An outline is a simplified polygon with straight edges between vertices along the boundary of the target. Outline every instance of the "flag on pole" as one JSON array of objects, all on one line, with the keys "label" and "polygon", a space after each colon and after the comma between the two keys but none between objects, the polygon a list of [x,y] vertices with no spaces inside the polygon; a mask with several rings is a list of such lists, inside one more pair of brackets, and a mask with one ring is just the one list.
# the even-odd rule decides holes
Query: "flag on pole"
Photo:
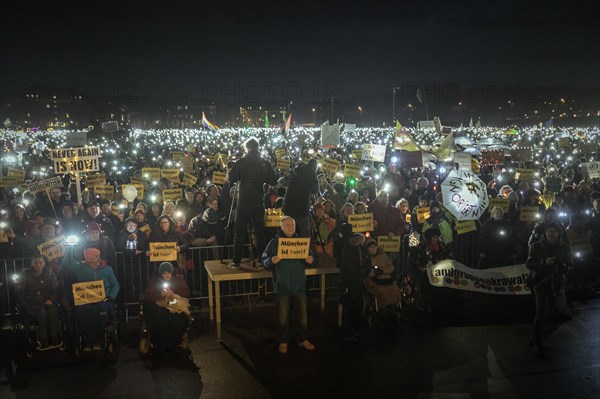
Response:
[{"label": "flag on pole", "polygon": [[396,121],[396,127],[393,148],[407,151],[411,152],[418,151],[422,150],[418,144],[414,140],[408,132],[407,132],[397,119]]},{"label": "flag on pole", "polygon": [[476,128],[481,128],[481,121],[479,117],[475,125]]},{"label": "flag on pole", "polygon": [[452,152],[458,150],[454,142],[454,135],[452,131],[450,131],[437,149],[433,150],[432,154],[439,158],[443,160],[452,157]]},{"label": "flag on pole", "polygon": [[285,123],[284,132],[286,135],[289,132],[291,124],[292,114],[293,113],[290,113]]},{"label": "flag on pole", "polygon": [[217,132],[221,129],[218,126],[210,122],[206,117],[204,112],[202,112],[202,120],[203,126],[213,131]]},{"label": "flag on pole", "polygon": [[551,118],[547,120],[544,124],[544,128],[549,128],[553,126],[553,119],[551,116]]},{"label": "flag on pole", "polygon": [[269,120],[268,113],[269,112],[265,111],[265,128],[270,128],[270,124]]},{"label": "flag on pole", "polygon": [[469,123],[469,128],[474,128],[473,119],[471,116]]}]

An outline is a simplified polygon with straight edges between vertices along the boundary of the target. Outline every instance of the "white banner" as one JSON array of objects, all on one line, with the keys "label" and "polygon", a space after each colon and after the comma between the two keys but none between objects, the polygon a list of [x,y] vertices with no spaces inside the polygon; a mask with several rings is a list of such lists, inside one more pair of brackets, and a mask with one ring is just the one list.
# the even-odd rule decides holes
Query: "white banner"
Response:
[{"label": "white banner", "polygon": [[381,162],[385,162],[386,147],[385,145],[369,144],[363,144],[363,148],[362,159],[368,161]]},{"label": "white banner", "polygon": [[527,295],[532,294],[526,285],[526,281],[530,271],[523,264],[487,269],[472,269],[454,260],[444,260],[427,268],[429,280],[431,285],[437,287],[443,287],[476,292],[500,295]]},{"label": "white banner", "polygon": [[339,125],[335,124],[336,125],[321,125],[321,145],[331,145],[340,146],[340,129]]},{"label": "white banner", "polygon": [[591,179],[600,178],[600,162],[594,162],[590,163],[582,163],[581,165],[584,172],[590,180]]},{"label": "white banner", "polygon": [[459,152],[455,152],[453,155],[453,163],[457,163],[458,165],[458,170],[466,170],[471,171],[471,156],[469,153]]},{"label": "white banner", "polygon": [[347,123],[345,124],[344,125],[344,132],[354,132],[356,129],[356,124],[353,124]]}]

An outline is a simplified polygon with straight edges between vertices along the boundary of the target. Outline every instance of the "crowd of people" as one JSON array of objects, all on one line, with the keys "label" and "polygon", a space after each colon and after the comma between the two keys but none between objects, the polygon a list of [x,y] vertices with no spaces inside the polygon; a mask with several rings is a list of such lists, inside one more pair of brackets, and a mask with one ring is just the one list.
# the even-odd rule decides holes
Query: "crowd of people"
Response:
[{"label": "crowd of people", "polygon": [[[468,252],[479,251],[477,262],[464,262],[473,268],[490,268],[525,263],[531,271],[537,310],[532,346],[537,353],[541,352],[541,329],[550,312],[551,300],[564,298],[561,313],[569,315],[565,292],[581,297],[593,296],[599,284],[600,230],[600,180],[588,176],[580,165],[597,157],[597,129],[573,130],[561,137],[561,148],[553,139],[559,131],[532,128],[518,135],[496,134],[486,147],[452,145],[454,150],[490,148],[502,151],[532,143],[533,158],[515,162],[509,156],[489,164],[475,151],[467,151],[476,162],[473,170],[485,184],[492,205],[477,222],[471,234],[459,234],[456,217],[446,206],[440,185],[451,169],[460,166],[450,160],[440,158],[407,167],[400,162],[402,153],[391,148],[390,131],[371,129],[343,134],[341,146],[324,149],[314,142],[315,132],[307,131],[288,136],[266,131],[249,131],[257,136],[244,141],[244,132],[192,134],[184,132],[131,132],[135,140],[96,138],[90,143],[102,147],[102,185],[116,188],[110,198],[102,197],[84,174],[79,191],[74,176],[60,174],[62,186],[39,192],[27,191],[27,182],[52,177],[47,149],[63,144],[58,136],[42,132],[24,143],[21,135],[6,135],[3,145],[10,150],[24,149],[8,170],[25,169],[24,180],[14,187],[2,187],[0,256],[4,259],[23,258],[33,260],[26,276],[29,283],[22,286],[26,308],[40,323],[57,318],[50,305],[61,301],[57,284],[43,275],[59,276],[68,254],[39,253],[43,245],[59,237],[78,236],[85,251],[75,251],[74,260],[84,264],[99,262],[97,267],[132,270],[119,263],[147,262],[150,242],[175,242],[178,256],[171,269],[161,266],[151,278],[167,280],[201,265],[191,263],[190,248],[234,245],[230,268],[239,268],[247,242],[254,244],[251,255],[256,265],[273,270],[279,317],[279,352],[288,352],[290,308],[299,325],[296,341],[308,351],[315,347],[307,338],[304,268],[320,257],[333,259],[341,271],[340,301],[344,304],[344,341],[357,340],[362,325],[358,308],[365,288],[376,296],[396,324],[394,305],[402,294],[395,282],[399,273],[412,273],[426,298],[432,296],[427,277],[427,267],[444,258],[461,258],[466,236],[470,237]],[[302,261],[278,259],[273,237],[312,237],[311,255]],[[352,153],[367,141],[389,145],[385,162],[362,161]],[[408,264],[403,264],[399,253],[384,252],[378,245],[377,237],[400,237],[411,253]],[[345,176],[343,171],[323,168],[325,157],[343,164],[360,165],[360,176]],[[350,215],[372,213],[373,223],[371,231],[355,231],[349,222]],[[178,177],[150,179],[143,168],[181,168]],[[411,132],[423,150],[435,145],[436,132]],[[283,217],[279,228],[265,227],[265,210],[279,209]],[[131,202],[123,196],[123,186],[142,183],[145,189]],[[474,141],[493,134],[488,128],[456,135]],[[42,347],[56,343],[56,331],[52,327],[43,333]],[[157,289],[148,294],[153,301],[173,292]],[[163,198],[164,192],[180,187],[180,198]],[[46,282],[45,295],[32,296],[31,292],[41,292],[35,279]],[[523,209],[538,209],[533,218],[523,218]],[[226,173],[223,181],[216,181],[217,172]],[[116,291],[106,296],[117,300],[118,282]],[[187,287],[179,289],[182,296],[189,295]],[[117,259],[118,252],[129,256]],[[125,293],[133,287],[121,286]],[[96,337],[88,337],[92,346]]]}]

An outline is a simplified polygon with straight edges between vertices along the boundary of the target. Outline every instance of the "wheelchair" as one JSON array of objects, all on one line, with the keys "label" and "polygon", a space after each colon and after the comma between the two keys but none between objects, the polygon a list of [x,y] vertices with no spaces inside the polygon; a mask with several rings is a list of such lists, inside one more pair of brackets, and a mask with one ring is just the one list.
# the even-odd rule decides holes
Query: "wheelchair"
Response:
[{"label": "wheelchair", "polygon": [[[101,350],[95,350],[85,353],[83,341],[82,332],[76,317],[73,317],[73,321],[71,331],[71,345],[73,354],[76,358],[80,358],[90,354],[101,352],[107,361],[117,362],[120,351],[120,340],[119,335],[120,329],[120,325],[118,317],[117,306],[112,303],[110,308],[106,310],[102,310],[99,314],[101,316],[109,316],[103,330],[103,336],[101,346]],[[77,312],[77,308],[74,309],[74,314]]]},{"label": "wheelchair", "polygon": [[432,314],[432,303],[430,294],[423,291],[422,282],[411,273],[409,273],[400,275],[398,280],[402,293],[402,302],[407,308],[419,311],[425,314],[430,318]]},{"label": "wheelchair", "polygon": [[[151,333],[148,321],[148,318],[144,309],[144,300],[142,299],[139,306],[139,319],[140,333],[139,352],[142,354],[148,354],[151,349],[157,349],[160,347],[154,343],[151,337]],[[181,341],[178,346],[183,349],[188,349],[188,334],[194,319],[192,315],[190,314],[187,319],[187,326],[181,337]]]}]

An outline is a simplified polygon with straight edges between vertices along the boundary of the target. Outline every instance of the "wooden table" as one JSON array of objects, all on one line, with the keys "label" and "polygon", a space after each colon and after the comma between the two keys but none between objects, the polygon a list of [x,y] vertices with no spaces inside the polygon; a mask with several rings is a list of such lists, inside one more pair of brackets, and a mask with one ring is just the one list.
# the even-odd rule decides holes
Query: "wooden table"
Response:
[{"label": "wooden table", "polygon": [[[214,319],[216,314],[217,339],[220,341],[222,336],[221,321],[221,302],[220,285],[222,281],[248,280],[266,278],[272,278],[272,272],[268,270],[255,268],[251,262],[242,262],[239,269],[233,269],[228,267],[229,261],[222,263],[219,260],[205,261],[205,268],[209,277],[208,286],[209,310],[211,323]],[[305,269],[306,276],[315,275],[320,275],[321,310],[325,309],[325,278],[326,274],[334,274],[339,273],[339,268],[330,266],[322,267],[315,267]]]}]

